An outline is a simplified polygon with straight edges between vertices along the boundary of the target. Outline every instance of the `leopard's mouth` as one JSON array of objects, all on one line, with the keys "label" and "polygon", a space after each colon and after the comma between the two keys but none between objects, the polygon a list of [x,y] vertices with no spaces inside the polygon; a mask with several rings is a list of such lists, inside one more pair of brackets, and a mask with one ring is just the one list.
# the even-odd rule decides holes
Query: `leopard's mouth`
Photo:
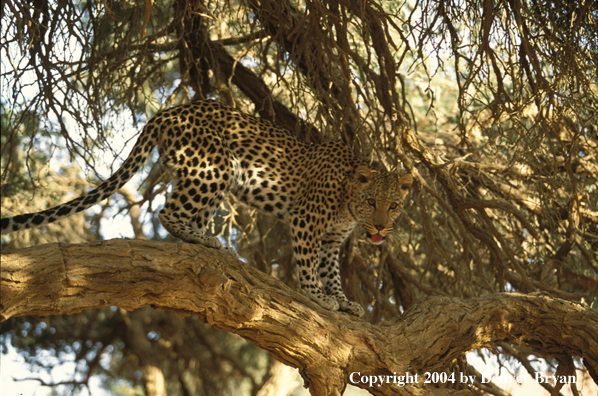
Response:
[{"label": "leopard's mouth", "polygon": [[377,245],[381,244],[385,242],[386,237],[378,233],[374,234],[372,234],[366,231],[367,238],[370,243],[376,245]]}]

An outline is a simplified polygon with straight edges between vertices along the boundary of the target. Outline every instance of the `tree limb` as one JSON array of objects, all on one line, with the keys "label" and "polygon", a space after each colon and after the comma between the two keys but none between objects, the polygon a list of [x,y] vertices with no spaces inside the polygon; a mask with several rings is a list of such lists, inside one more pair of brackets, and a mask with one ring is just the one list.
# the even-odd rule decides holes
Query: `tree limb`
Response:
[{"label": "tree limb", "polygon": [[[218,251],[191,244],[116,239],[93,244],[47,244],[2,254],[1,288],[2,292],[1,321],[24,315],[48,315],[69,314],[92,308],[117,306],[131,311],[148,305],[175,311],[182,316],[194,315],[216,328],[238,334],[258,346],[267,350],[285,364],[298,368],[313,395],[340,395],[350,381],[351,372],[359,372],[361,376],[419,374],[419,383],[399,387],[393,383],[380,386],[355,383],[375,395],[452,395],[456,390],[433,388],[423,384],[423,372],[444,372],[466,352],[500,342],[527,345],[542,356],[582,356],[590,372],[598,372],[598,313],[578,304],[544,295],[498,294],[470,299],[435,297],[416,303],[399,318],[375,325],[343,313],[326,311],[279,281]],[[469,394],[465,385],[460,393]]]}]

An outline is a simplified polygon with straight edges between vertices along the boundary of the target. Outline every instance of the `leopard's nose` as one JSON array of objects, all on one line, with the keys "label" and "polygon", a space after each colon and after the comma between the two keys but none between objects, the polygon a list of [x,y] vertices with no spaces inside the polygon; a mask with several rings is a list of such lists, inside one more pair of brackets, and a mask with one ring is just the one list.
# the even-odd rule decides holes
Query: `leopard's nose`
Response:
[{"label": "leopard's nose", "polygon": [[385,228],[383,225],[378,224],[374,226],[376,227],[375,228],[379,231]]}]

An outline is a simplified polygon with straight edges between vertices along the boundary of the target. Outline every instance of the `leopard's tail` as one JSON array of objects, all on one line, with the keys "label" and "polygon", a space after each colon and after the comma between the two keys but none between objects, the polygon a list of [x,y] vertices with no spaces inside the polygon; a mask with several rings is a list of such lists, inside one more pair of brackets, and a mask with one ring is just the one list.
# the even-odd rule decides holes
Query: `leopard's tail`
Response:
[{"label": "leopard's tail", "polygon": [[20,230],[42,226],[82,211],[98,203],[107,198],[127,183],[132,177],[141,167],[157,142],[158,136],[158,128],[155,123],[151,120],[144,128],[142,132],[129,155],[123,164],[110,178],[103,182],[95,189],[75,199],[47,210],[43,211],[15,216],[1,219],[1,234],[3,235]]}]

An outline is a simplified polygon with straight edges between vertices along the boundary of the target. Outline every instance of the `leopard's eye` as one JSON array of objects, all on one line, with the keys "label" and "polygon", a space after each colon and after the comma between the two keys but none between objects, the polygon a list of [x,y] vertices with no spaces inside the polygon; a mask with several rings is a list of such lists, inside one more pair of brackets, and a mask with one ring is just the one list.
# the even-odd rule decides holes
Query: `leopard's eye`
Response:
[{"label": "leopard's eye", "polygon": [[396,202],[392,202],[390,205],[390,209],[396,209],[398,205]]},{"label": "leopard's eye", "polygon": [[372,198],[371,198],[367,200],[368,204],[372,206],[375,206],[376,200]]}]

